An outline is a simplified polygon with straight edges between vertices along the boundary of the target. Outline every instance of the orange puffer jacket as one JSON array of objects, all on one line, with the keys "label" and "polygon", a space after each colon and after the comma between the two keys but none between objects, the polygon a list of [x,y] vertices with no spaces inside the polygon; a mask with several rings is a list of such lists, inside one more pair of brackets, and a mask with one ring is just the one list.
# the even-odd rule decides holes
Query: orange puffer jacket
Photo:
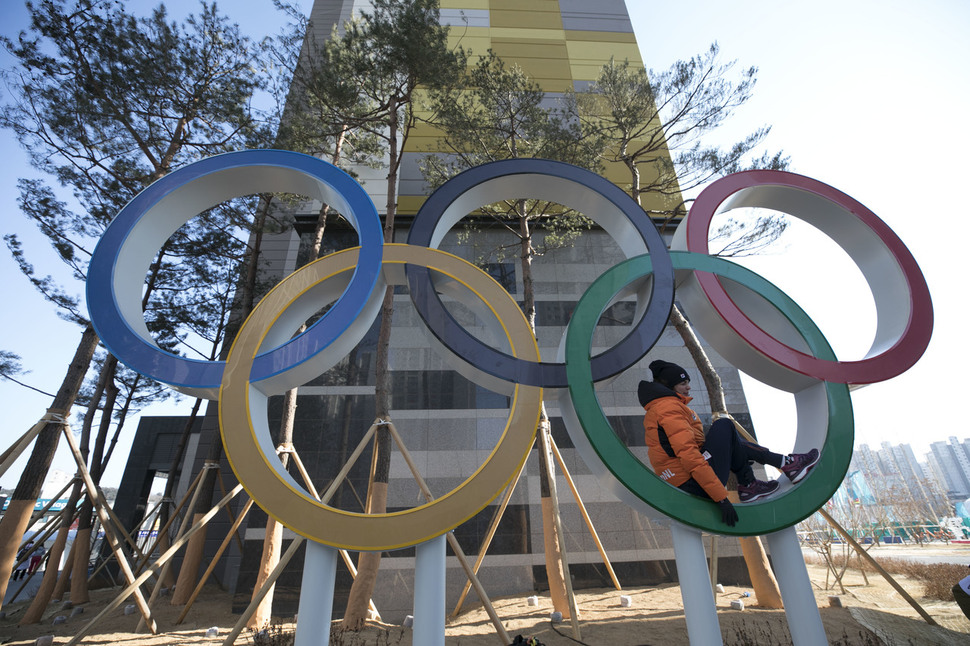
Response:
[{"label": "orange puffer jacket", "polygon": [[692,477],[715,502],[727,499],[727,491],[707,462],[702,452],[702,448],[705,438],[701,421],[688,405],[693,398],[677,394],[669,389],[654,382],[642,382],[640,390],[640,398],[646,412],[644,419],[645,439],[648,449],[648,456],[655,473],[666,482],[676,487],[682,484]]}]

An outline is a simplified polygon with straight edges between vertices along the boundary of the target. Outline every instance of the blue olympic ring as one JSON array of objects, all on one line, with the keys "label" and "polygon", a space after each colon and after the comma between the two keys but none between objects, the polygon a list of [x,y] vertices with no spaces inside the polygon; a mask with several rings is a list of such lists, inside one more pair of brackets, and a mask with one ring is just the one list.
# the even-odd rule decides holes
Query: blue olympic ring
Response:
[{"label": "blue olympic ring", "polygon": [[277,150],[253,150],[222,154],[187,165],[154,182],[130,201],[110,224],[96,247],[90,263],[87,284],[87,300],[93,326],[110,352],[133,369],[185,393],[211,399],[217,399],[225,362],[189,359],[163,351],[153,341],[142,316],[141,295],[149,264],[167,239],[184,223],[206,208],[235,197],[265,192],[285,192],[310,196],[334,207],[357,231],[362,249],[359,263],[344,291],[332,308],[302,334],[292,339],[273,339],[278,345],[257,355],[251,380],[272,383],[266,387],[276,391],[292,388],[315,376],[311,359],[336,342],[352,347],[354,323],[363,310],[372,310],[377,302],[383,251],[383,233],[377,210],[364,189],[345,172],[322,160],[303,154]]}]

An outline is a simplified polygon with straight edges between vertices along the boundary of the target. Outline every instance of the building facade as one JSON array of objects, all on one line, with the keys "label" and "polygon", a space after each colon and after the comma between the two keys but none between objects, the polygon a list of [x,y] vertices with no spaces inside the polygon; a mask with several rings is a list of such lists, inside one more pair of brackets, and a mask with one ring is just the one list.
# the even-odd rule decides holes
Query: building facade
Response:
[{"label": "building facade", "polygon": [[962,500],[970,497],[970,460],[968,460],[968,451],[970,443],[966,440],[960,442],[956,437],[950,436],[947,442],[935,442],[930,445],[931,453],[935,460],[936,464],[946,483],[948,495],[951,500]]},{"label": "building facade", "polygon": [[888,442],[883,442],[880,449],[875,451],[865,443],[855,449],[848,477],[851,482],[853,474],[865,480],[856,487],[875,493],[870,501],[862,500],[863,504],[888,504],[894,502],[902,507],[911,502],[908,512],[921,514],[924,518],[937,520],[941,517],[949,515],[952,509],[946,493],[949,485],[944,486],[935,464],[934,453],[927,454],[927,463],[920,463],[909,444],[893,445]]},{"label": "building facade", "polygon": [[[404,288],[397,288],[389,364],[393,373],[391,417],[434,495],[441,496],[471,475],[491,451],[508,415],[509,398],[467,380],[439,353]],[[491,49],[508,62],[518,63],[553,98],[569,87],[580,87],[594,79],[611,56],[643,65],[623,0],[605,0],[594,5],[578,0],[443,0],[441,20],[452,27],[452,38],[479,55]],[[299,389],[293,444],[320,491],[327,486],[375,420],[374,396],[377,324],[339,365]],[[629,586],[675,579],[670,531],[635,512],[602,489],[578,455],[564,429],[556,399],[545,400],[555,442],[620,582]],[[537,458],[533,450],[478,574],[490,597],[531,592],[547,588]],[[571,310],[593,280],[625,257],[606,232],[595,228],[582,234],[575,244],[546,253],[532,268],[537,305],[536,333],[542,357],[553,361]],[[646,365],[657,357],[692,368],[694,363],[676,332],[670,327],[648,356],[597,392],[616,433],[646,462],[641,410],[636,395],[638,381],[650,378]],[[612,586],[601,556],[563,473],[556,469],[564,547],[575,588]],[[265,533],[266,514],[253,510],[241,527],[242,548],[234,541],[216,571],[223,584],[236,592],[234,608],[240,612],[249,603]],[[307,203],[292,214],[293,227],[262,239],[262,279],[272,284],[305,263],[309,241],[319,204]],[[412,608],[414,548],[385,553],[373,599],[385,621],[400,621]],[[404,150],[394,241],[406,241],[410,219],[429,193],[418,168],[421,157],[434,147],[433,131],[418,129]],[[399,451],[391,454],[388,511],[402,510],[422,503],[422,494]],[[331,504],[342,509],[362,511],[370,465],[370,447],[349,472]],[[483,250],[509,244],[509,236],[497,228],[478,232],[470,242],[462,242],[455,229],[445,238],[440,248],[471,261]],[[635,309],[628,299],[615,305],[597,327],[593,352],[609,347],[626,335]],[[318,39],[365,6],[348,0],[316,0],[310,18]],[[463,551],[472,559],[481,552],[487,529],[500,506],[497,500],[454,531]],[[710,354],[723,382],[728,409],[744,426],[751,428],[739,375],[722,357]],[[299,554],[277,583],[273,612],[282,616],[296,611],[303,558]],[[748,580],[736,539],[719,544],[721,581]],[[523,293],[522,269],[518,262],[496,262],[485,267],[519,301]],[[215,406],[211,406],[192,460],[196,474],[219,436]],[[380,211],[385,201],[384,170],[360,168],[360,179]],[[456,559],[449,553],[447,601],[453,605],[467,580]],[[330,226],[324,245],[332,251],[357,244],[352,229]],[[339,617],[352,577],[340,569],[334,611]],[[223,515],[209,533],[210,554],[221,540],[230,517]],[[704,388],[697,388],[694,405],[708,425],[710,408]],[[282,398],[274,398],[269,409],[270,428],[279,428]],[[454,309],[458,322],[478,330],[473,313]],[[235,480],[225,458],[220,470],[228,488]],[[622,185],[623,170],[611,167],[606,176]]]}]

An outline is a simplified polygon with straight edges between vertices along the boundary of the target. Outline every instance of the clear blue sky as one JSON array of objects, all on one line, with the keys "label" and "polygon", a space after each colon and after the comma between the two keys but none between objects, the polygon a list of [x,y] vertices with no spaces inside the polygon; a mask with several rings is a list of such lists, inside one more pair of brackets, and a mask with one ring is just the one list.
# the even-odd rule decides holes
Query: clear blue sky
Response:
[{"label": "clear blue sky", "polygon": [[[963,321],[966,286],[957,278],[970,228],[966,207],[957,194],[965,180],[970,137],[965,117],[970,111],[966,67],[970,59],[970,4],[958,0],[837,2],[826,0],[810,3],[627,0],[646,66],[663,69],[675,60],[701,53],[716,39],[724,57],[761,68],[755,96],[728,126],[727,141],[765,123],[774,126],[767,147],[784,149],[792,158],[793,170],[825,182],[863,202],[891,226],[912,251],[924,271],[934,299],[936,322],[933,340],[924,358],[904,376],[853,392],[857,443],[910,443],[921,460],[929,442],[970,435],[954,414],[953,392],[962,392],[961,376],[968,357]],[[860,359],[868,349],[874,327],[874,311],[860,280],[825,240],[813,241],[807,233],[789,238],[785,255],[758,260],[756,269],[786,290],[817,320],[842,359]],[[0,319],[0,348],[19,353],[30,372],[23,380],[50,391],[59,384],[80,332],[56,317],[50,307],[29,288],[3,248],[0,252],[0,290],[5,302]],[[0,215],[3,233],[17,231],[39,273],[58,272],[58,262],[16,207],[16,178],[30,174],[24,155],[8,132],[0,132]],[[791,398],[750,383],[749,401],[761,438],[784,450],[794,426]],[[50,399],[0,380],[0,405],[3,409],[0,443],[5,447],[42,415]],[[221,6],[252,36],[275,32],[279,22],[269,0],[224,2]],[[11,35],[26,23],[23,3],[8,1],[0,7],[0,30]],[[104,480],[108,486],[119,481],[124,463],[117,459]],[[13,487],[22,467],[15,465],[0,484]],[[74,471],[62,448],[54,467]],[[167,2],[175,16],[195,2]],[[129,419],[128,439],[136,424]]]}]

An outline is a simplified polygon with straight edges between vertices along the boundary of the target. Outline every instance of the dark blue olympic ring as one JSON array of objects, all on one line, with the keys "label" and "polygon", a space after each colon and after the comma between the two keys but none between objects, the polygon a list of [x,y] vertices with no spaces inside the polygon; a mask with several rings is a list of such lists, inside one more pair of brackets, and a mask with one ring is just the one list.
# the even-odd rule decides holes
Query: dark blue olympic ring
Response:
[{"label": "dark blue olympic ring", "polygon": [[[407,240],[408,244],[437,248],[446,232],[464,216],[487,204],[522,197],[546,200],[576,209],[607,231],[628,258],[649,253],[653,262],[652,290],[638,297],[638,310],[632,330],[617,344],[591,359],[593,379],[597,382],[620,373],[642,358],[661,335],[668,320],[674,300],[674,269],[666,245],[657,228],[639,205],[616,185],[589,171],[566,163],[537,159],[516,159],[493,162],[464,171],[445,183],[426,200],[416,216]],[[508,382],[551,388],[566,388],[568,383],[565,363],[532,362],[516,358],[489,346],[469,333],[453,319],[436,293],[428,269],[408,265],[406,270],[411,297],[421,318],[446,349],[485,372]]]}]

